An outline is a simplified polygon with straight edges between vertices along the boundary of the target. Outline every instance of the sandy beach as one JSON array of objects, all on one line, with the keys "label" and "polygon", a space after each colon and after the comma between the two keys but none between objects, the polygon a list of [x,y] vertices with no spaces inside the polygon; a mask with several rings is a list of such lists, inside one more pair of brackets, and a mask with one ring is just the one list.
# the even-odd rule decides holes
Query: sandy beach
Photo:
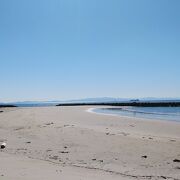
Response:
[{"label": "sandy beach", "polygon": [[8,147],[0,150],[0,179],[5,180],[33,180],[31,179],[56,180],[60,179],[67,180],[111,180],[146,179],[159,180],[163,179],[176,180],[180,180],[180,152],[180,123],[174,122],[151,120],[105,115],[92,113],[87,111],[90,107],[36,107],[32,108],[11,108],[1,109],[0,118],[0,143],[6,142]]}]

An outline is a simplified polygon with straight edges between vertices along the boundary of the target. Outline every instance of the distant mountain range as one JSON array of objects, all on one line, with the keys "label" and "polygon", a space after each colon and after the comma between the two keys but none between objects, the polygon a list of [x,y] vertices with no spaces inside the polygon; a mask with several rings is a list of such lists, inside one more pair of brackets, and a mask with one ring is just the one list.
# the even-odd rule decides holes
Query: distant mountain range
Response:
[{"label": "distant mountain range", "polygon": [[117,98],[105,97],[101,97],[103,98],[88,98],[76,100],[62,101],[58,102],[61,103],[106,103],[123,102],[135,101],[148,102],[160,102],[164,101],[169,102],[169,101],[178,102],[180,101],[180,98],[155,98],[151,97],[145,98]]},{"label": "distant mountain range", "polygon": [[1,104],[3,105],[10,104],[18,106],[53,106],[60,103],[99,103],[116,102],[120,102],[137,101],[143,101],[141,102],[148,101],[158,102],[165,101],[180,101],[180,98],[156,98],[152,97],[142,98],[136,99],[138,98],[119,98],[105,97],[102,97],[98,98],[88,98],[72,100],[60,101],[62,100],[46,101],[22,101],[18,102],[4,103],[0,103]]}]

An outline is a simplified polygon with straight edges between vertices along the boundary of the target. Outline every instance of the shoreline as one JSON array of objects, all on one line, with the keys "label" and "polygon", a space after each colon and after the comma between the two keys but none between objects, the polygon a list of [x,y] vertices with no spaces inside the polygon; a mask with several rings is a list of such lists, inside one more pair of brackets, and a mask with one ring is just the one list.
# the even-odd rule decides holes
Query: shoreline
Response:
[{"label": "shoreline", "polygon": [[[135,120],[125,117],[101,115],[94,113],[90,113],[93,107],[37,107],[35,108],[16,108],[0,114],[0,142],[7,142],[7,149],[0,150],[1,166],[1,170],[0,174],[6,179],[20,180],[41,179],[49,179],[58,180],[59,178],[67,180],[72,179],[78,180],[82,179],[91,180],[107,180],[111,179],[116,180],[122,179],[123,180],[149,179],[150,176],[152,180],[158,179],[159,180],[167,179],[180,180],[180,170],[179,172],[180,163],[173,161],[180,158],[179,150],[180,148],[180,123],[157,121],[150,121],[139,119]],[[97,108],[95,105],[93,108]]]},{"label": "shoreline", "polygon": [[[162,119],[154,118],[148,118],[138,117],[134,117],[126,115],[117,114],[113,113],[115,114],[111,113],[113,114],[109,113],[98,112],[92,111],[94,110],[103,108],[105,107],[98,107],[94,108],[90,108],[86,110],[87,112],[97,114],[97,115],[112,116],[117,117],[130,119],[134,119],[140,121],[138,120],[146,121],[159,122],[163,122],[161,121],[165,122],[170,123],[168,122],[173,123],[180,123],[179,121],[173,120]],[[107,106],[106,108],[108,108]],[[110,108],[112,108],[111,106]]]}]

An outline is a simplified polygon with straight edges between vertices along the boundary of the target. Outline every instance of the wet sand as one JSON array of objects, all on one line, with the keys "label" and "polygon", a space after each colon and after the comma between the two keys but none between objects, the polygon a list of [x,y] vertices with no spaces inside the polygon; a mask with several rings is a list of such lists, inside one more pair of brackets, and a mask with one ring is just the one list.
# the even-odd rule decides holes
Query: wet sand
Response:
[{"label": "wet sand", "polygon": [[0,151],[0,179],[26,180],[35,179],[62,179],[85,180],[134,179],[165,179],[180,180],[180,152],[180,123],[164,121],[148,120],[103,115],[87,112],[90,107],[38,107],[34,108],[23,108],[1,109],[0,118],[0,142],[7,142],[7,148]]}]

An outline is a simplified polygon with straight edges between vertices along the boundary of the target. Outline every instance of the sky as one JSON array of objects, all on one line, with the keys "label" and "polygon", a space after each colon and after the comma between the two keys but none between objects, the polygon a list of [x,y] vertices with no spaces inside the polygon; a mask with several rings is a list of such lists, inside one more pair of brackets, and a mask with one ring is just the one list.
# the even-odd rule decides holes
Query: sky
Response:
[{"label": "sky", "polygon": [[20,0],[0,0],[0,102],[39,100],[63,100],[96,97],[113,97],[130,98],[153,97],[180,97],[180,0],[68,0],[32,0],[28,1]]}]

